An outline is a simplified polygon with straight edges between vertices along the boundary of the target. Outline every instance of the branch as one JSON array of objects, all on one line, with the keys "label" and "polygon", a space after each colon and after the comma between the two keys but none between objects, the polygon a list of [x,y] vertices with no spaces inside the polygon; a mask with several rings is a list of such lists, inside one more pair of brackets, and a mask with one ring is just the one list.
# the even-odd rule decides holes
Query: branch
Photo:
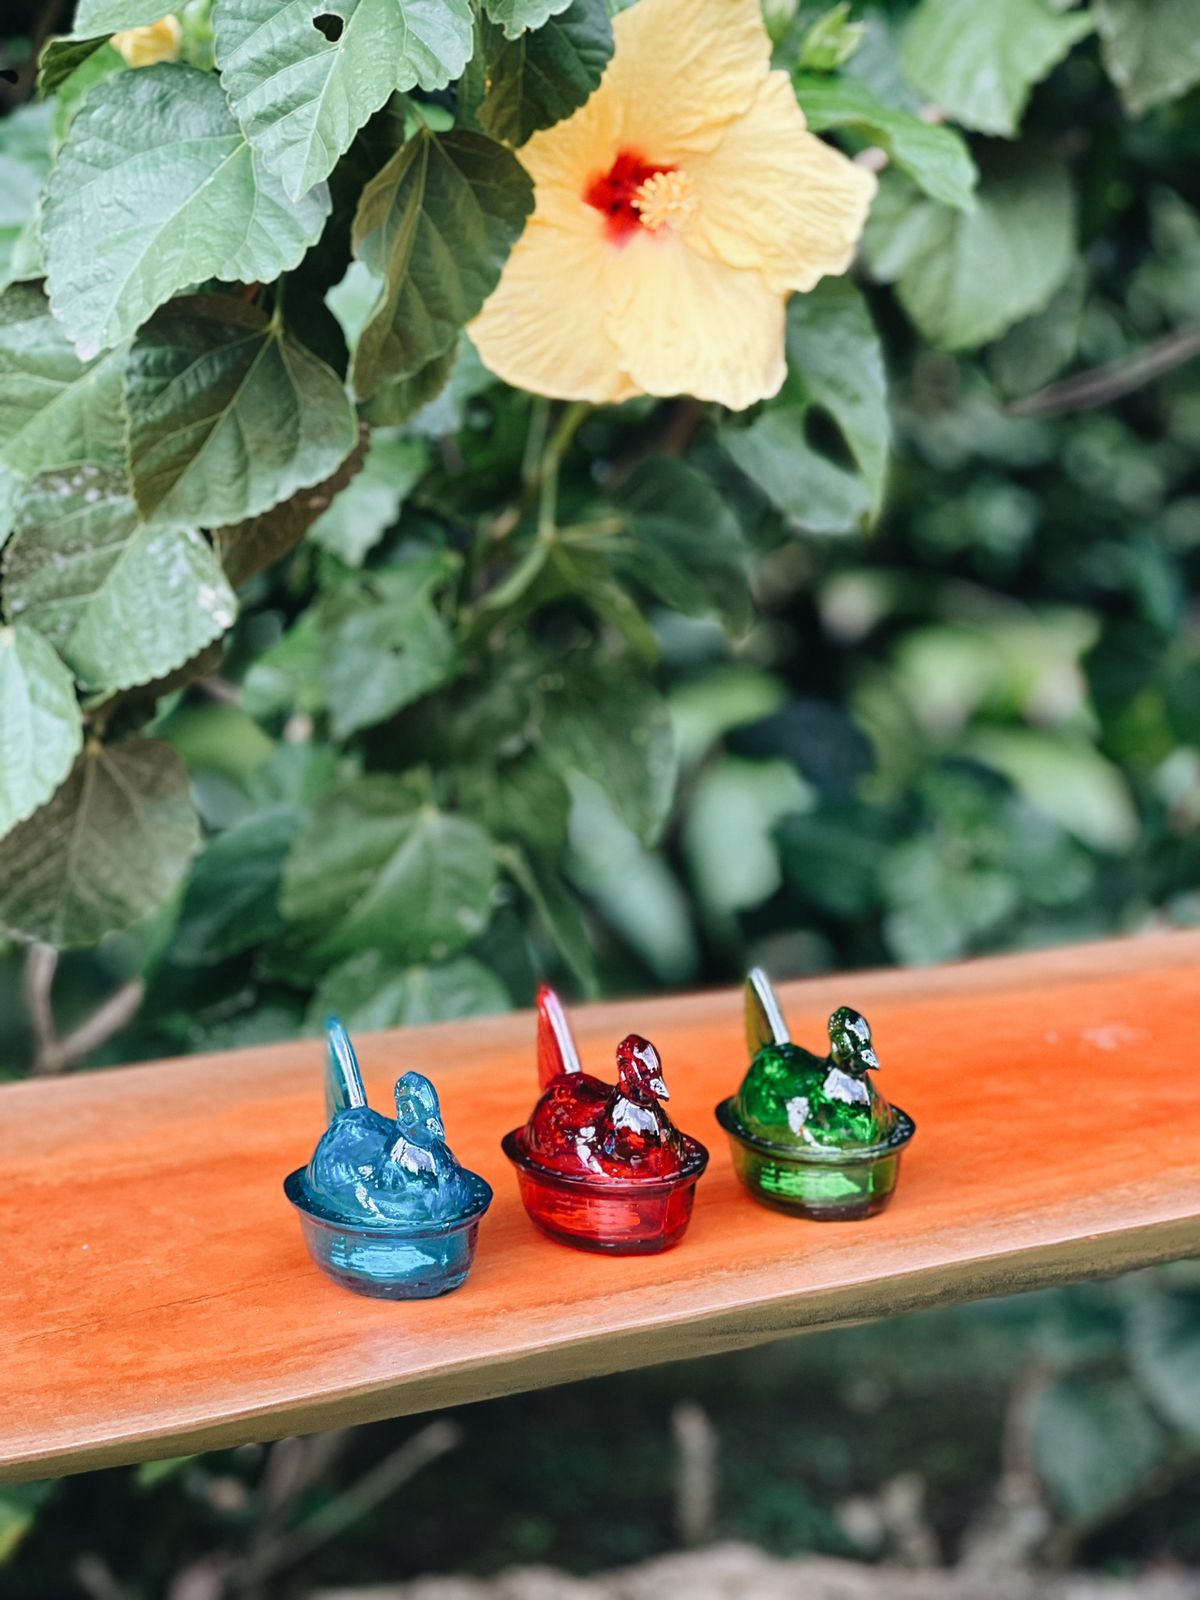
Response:
[{"label": "branch", "polygon": [[65,1037],[59,1038],[56,1033],[51,1002],[51,989],[58,961],[58,953],[49,946],[35,943],[27,954],[24,977],[25,993],[35,1039],[35,1053],[31,1068],[32,1075],[55,1075],[69,1070],[123,1029],[136,1015],[144,997],[145,985],[141,977],[129,980]]},{"label": "branch", "polygon": [[1052,415],[1079,411],[1103,406],[1132,392],[1200,354],[1200,323],[1194,323],[1175,330],[1133,354],[1057,382],[1007,407],[1008,414],[1014,416]]},{"label": "branch", "polygon": [[41,943],[33,943],[27,952],[23,970],[23,987],[25,1003],[34,1037],[34,1057],[31,1071],[36,1074],[47,1070],[42,1064],[56,1046],[57,1042],[51,999],[51,992],[58,961],[58,952],[51,946]]},{"label": "branch", "polygon": [[312,1552],[341,1533],[380,1504],[427,1465],[457,1447],[463,1438],[459,1426],[443,1419],[427,1425],[348,1488],[316,1512],[311,1518],[260,1548],[234,1577],[230,1588],[237,1594],[256,1587],[263,1579],[310,1556]]}]

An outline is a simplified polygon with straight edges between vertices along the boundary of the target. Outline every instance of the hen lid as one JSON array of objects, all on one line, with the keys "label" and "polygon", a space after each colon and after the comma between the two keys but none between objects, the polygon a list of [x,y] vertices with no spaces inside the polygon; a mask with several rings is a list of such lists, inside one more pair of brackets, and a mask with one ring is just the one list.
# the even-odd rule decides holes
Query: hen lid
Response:
[{"label": "hen lid", "polygon": [[887,1139],[896,1125],[896,1112],[867,1076],[880,1065],[873,1050],[870,1027],[859,1012],[840,1006],[829,1018],[830,1054],[818,1055],[793,1042],[771,982],[759,967],[749,973],[745,991],[746,1034],[752,1061],[730,1110],[746,1134],[778,1148],[839,1151],[872,1147]]}]

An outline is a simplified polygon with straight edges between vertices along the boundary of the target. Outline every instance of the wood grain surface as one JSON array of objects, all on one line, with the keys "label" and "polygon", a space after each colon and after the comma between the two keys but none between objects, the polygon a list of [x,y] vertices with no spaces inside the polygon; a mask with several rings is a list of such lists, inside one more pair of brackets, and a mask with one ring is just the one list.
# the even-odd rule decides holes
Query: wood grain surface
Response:
[{"label": "wood grain surface", "polygon": [[394,1076],[412,1066],[436,1078],[453,1148],[496,1187],[473,1275],[462,1290],[435,1302],[391,1303],[359,1298],[325,1281],[309,1261],[280,1179],[309,1156],[322,1127],[321,1044],[316,1039],[0,1089],[0,1480],[31,1478],[407,1413],[987,1294],[1008,1292],[1200,1253],[1200,933],[1189,932],[985,961],[954,968],[811,979],[782,988],[794,1034],[815,1046],[832,1007],[851,1003],[868,1013],[884,1068],[879,1085],[919,1123],[891,1209],[861,1224],[809,1223],[757,1207],[737,1186],[711,1110],[744,1071],[740,997],[731,992],[588,1007],[574,1013],[585,1066],[608,1074],[619,1035],[634,1028],[653,1038],[663,1054],[676,1120],[713,1149],[690,1231],[680,1247],[660,1257],[610,1259],[580,1253],[541,1238],[524,1216],[498,1139],[528,1114],[536,1083],[531,1014],[366,1036],[358,1040],[372,1102],[385,1108]]}]

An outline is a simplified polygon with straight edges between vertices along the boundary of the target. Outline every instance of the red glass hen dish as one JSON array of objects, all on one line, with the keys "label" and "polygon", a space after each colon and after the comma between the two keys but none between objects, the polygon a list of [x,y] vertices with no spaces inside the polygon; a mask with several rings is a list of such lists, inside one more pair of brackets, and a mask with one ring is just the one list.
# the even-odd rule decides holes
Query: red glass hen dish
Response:
[{"label": "red glass hen dish", "polygon": [[678,1242],[690,1221],[696,1184],[709,1158],[704,1146],[675,1127],[661,1104],[669,1098],[658,1052],[649,1041],[631,1033],[617,1049],[618,1081],[614,1086],[584,1072],[564,1009],[555,991],[543,985],[538,996],[538,1071],[541,1094],[527,1123],[504,1137],[503,1149],[516,1168],[523,1202],[533,1222],[551,1237],[584,1249],[619,1254],[658,1252]]}]

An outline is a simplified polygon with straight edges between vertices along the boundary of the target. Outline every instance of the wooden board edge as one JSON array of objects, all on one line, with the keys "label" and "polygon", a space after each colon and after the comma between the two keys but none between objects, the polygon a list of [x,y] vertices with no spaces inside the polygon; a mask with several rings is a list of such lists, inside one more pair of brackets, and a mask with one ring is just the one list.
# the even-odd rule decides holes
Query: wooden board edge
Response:
[{"label": "wooden board edge", "polygon": [[149,1429],[104,1441],[50,1449],[35,1455],[0,1459],[0,1484],[62,1476],[418,1414],[648,1366],[718,1354],[805,1333],[856,1325],[937,1307],[1107,1277],[1200,1254],[1200,1214],[947,1264],[921,1268],[896,1276],[727,1309],[705,1318],[682,1318],[641,1329],[594,1335],[497,1360],[477,1360],[413,1381],[241,1412],[181,1431],[159,1433]]}]

